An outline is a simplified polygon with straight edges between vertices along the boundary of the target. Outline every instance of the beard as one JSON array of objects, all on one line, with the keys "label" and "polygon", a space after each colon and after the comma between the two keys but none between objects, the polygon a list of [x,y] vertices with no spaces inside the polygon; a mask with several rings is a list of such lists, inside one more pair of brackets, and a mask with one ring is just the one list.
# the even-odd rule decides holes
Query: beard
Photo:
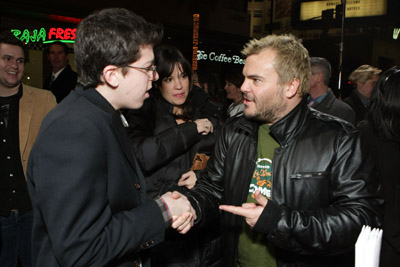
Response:
[{"label": "beard", "polygon": [[268,98],[258,99],[254,97],[247,94],[245,95],[245,99],[252,100],[255,105],[255,111],[252,113],[246,113],[246,106],[244,112],[244,116],[249,119],[258,121],[264,123],[273,123],[280,119],[283,116],[281,115],[287,108],[287,104],[283,96],[283,90],[279,94],[269,99]]}]

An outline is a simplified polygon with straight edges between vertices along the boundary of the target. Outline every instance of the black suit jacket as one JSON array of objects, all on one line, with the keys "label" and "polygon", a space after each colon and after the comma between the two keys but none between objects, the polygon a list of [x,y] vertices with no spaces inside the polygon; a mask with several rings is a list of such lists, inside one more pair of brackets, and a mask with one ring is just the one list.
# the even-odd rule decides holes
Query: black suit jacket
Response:
[{"label": "black suit jacket", "polygon": [[161,242],[164,238],[165,224],[160,208],[154,200],[146,200],[146,190],[145,181],[133,154],[129,139],[120,119],[119,113],[94,89],[84,90],[79,85],[67,98],[47,115],[43,122],[37,139],[30,156],[28,166],[28,188],[32,203],[34,214],[32,242],[33,266],[133,266],[134,259],[138,258],[140,250]]},{"label": "black suit jacket", "polygon": [[329,88],[328,93],[324,99],[319,103],[314,103],[311,107],[317,110],[337,117],[345,120],[355,125],[355,113],[351,107],[347,104],[337,99],[333,92]]},{"label": "black suit jacket", "polygon": [[355,125],[359,122],[365,119],[366,114],[368,110],[367,108],[362,102],[360,98],[354,90],[348,97],[343,100],[346,103],[354,110],[356,118],[356,123]]},{"label": "black suit jacket", "polygon": [[57,77],[54,82],[50,85],[51,78],[52,74],[50,74],[46,80],[43,85],[43,88],[49,90],[55,95],[57,103],[60,103],[70,92],[70,91],[74,89],[77,83],[77,74],[76,72],[72,70],[71,66],[68,64],[64,69]]}]

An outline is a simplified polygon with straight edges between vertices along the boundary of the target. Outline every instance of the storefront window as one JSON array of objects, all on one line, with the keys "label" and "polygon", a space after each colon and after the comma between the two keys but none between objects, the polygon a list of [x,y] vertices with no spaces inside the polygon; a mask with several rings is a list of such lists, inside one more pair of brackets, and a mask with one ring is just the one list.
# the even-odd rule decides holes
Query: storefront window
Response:
[{"label": "storefront window", "polygon": [[254,17],[262,17],[263,15],[263,11],[261,10],[254,10]]}]

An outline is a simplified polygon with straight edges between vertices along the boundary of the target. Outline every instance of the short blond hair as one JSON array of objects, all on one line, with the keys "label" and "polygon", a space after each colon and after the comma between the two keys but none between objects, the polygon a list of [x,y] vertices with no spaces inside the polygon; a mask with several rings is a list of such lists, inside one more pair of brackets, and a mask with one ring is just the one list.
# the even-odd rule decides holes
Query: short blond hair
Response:
[{"label": "short blond hair", "polygon": [[349,77],[350,82],[355,86],[356,86],[357,82],[364,83],[368,80],[380,75],[379,74],[383,71],[382,70],[372,66],[365,64],[360,66],[351,73]]},{"label": "short blond hair", "polygon": [[282,85],[289,82],[295,78],[299,79],[300,84],[299,88],[300,88],[299,94],[303,97],[308,93],[309,87],[310,65],[310,59],[308,51],[302,44],[301,40],[290,34],[286,34],[284,35],[269,35],[261,39],[254,39],[247,43],[242,51],[242,54],[247,57],[256,54],[258,54],[264,50],[271,49],[276,52],[276,57],[274,62],[274,66],[279,78],[278,83]]}]

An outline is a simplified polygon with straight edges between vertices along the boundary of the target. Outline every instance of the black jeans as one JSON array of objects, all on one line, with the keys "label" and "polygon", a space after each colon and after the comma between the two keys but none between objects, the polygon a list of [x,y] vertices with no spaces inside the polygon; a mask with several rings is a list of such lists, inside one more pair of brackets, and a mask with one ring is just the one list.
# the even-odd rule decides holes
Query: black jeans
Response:
[{"label": "black jeans", "polygon": [[18,255],[21,261],[22,266],[27,267],[32,266],[31,253],[31,239],[33,219],[33,211],[30,211],[20,216],[17,210],[12,210],[9,217],[4,217],[0,216],[0,266],[5,267],[11,266],[14,267],[17,265]]}]

